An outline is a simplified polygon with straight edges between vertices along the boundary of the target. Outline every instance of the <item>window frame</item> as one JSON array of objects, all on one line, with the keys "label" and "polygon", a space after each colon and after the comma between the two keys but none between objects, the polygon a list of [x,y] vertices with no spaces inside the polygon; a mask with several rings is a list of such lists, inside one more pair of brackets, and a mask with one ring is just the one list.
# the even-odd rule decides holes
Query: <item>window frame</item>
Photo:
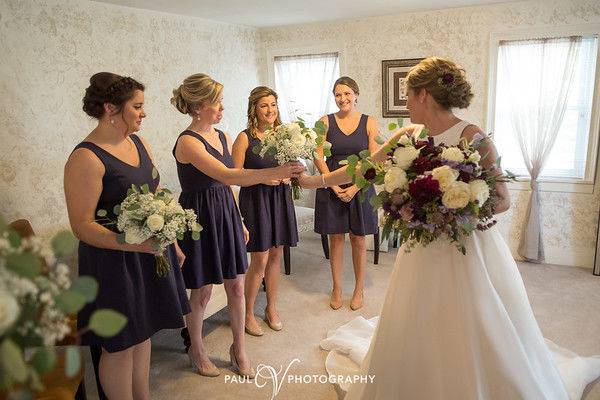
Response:
[{"label": "window frame", "polygon": [[[488,132],[494,132],[498,52],[500,40],[524,40],[541,38],[571,36],[575,35],[590,36],[597,36],[598,45],[596,51],[596,65],[590,122],[589,139],[586,154],[586,162],[583,179],[571,178],[542,177],[538,179],[542,191],[577,193],[594,193],[597,188],[595,181],[599,178],[598,163],[598,148],[600,140],[600,24],[587,24],[583,25],[545,26],[539,26],[522,29],[507,30],[490,33],[489,52],[488,102],[486,127]],[[509,183],[509,188],[515,190],[529,190],[530,177],[519,177],[519,181]]]}]

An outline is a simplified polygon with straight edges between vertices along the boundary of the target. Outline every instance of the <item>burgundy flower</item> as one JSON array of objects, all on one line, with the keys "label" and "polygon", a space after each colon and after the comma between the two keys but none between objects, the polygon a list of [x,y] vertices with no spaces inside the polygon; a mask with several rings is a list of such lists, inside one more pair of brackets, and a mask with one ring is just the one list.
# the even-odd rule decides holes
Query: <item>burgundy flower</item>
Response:
[{"label": "burgundy flower", "polygon": [[441,194],[439,183],[437,180],[433,179],[431,175],[428,175],[423,178],[414,180],[414,181],[409,183],[409,192],[411,196],[416,203],[420,205],[427,203],[434,200],[440,196]]},{"label": "burgundy flower", "polygon": [[441,78],[442,83],[445,85],[449,85],[453,83],[455,79],[454,76],[450,73],[445,73]]},{"label": "burgundy flower", "polygon": [[370,168],[366,170],[364,174],[364,178],[369,181],[374,179],[376,176],[376,172],[375,168]]},{"label": "burgundy flower", "polygon": [[426,156],[420,156],[414,160],[410,170],[414,172],[418,175],[424,174],[426,171],[430,171],[437,167],[442,165],[440,160],[436,158],[432,159]]}]

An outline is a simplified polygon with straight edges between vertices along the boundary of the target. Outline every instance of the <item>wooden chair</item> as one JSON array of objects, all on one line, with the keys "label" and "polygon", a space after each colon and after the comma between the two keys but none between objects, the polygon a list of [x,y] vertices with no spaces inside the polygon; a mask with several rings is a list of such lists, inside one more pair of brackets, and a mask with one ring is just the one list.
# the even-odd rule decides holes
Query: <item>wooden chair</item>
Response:
[{"label": "wooden chair", "polygon": [[[86,400],[84,376],[84,371],[82,367],[77,375],[70,378],[66,377],[64,373],[65,363],[65,356],[59,352],[55,369],[43,376],[42,382],[45,387],[44,391],[36,394],[36,400],[66,399]],[[36,235],[29,221],[25,219],[20,219],[12,222],[8,225],[22,238],[30,237]],[[58,347],[61,346],[75,345],[79,344],[75,335],[70,335],[55,345]],[[72,332],[76,332],[76,320],[74,316],[70,320],[70,324],[72,328]]]}]

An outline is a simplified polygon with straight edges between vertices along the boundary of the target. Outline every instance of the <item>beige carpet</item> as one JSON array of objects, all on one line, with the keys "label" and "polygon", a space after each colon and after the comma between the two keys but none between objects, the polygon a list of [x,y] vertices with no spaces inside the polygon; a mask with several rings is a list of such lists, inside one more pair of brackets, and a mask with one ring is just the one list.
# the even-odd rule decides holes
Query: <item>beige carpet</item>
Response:
[{"label": "beige carpet", "polygon": [[[293,359],[300,359],[288,370],[291,375],[306,375],[325,374],[324,361],[326,353],[317,346],[328,330],[336,327],[359,315],[370,317],[377,315],[383,301],[396,252],[382,253],[379,265],[372,265],[372,251],[368,255],[365,308],[353,312],[347,307],[353,286],[353,274],[348,244],[346,258],[344,307],[334,312],[328,305],[328,295],[330,288],[329,262],[324,259],[318,234],[306,233],[301,236],[301,246],[292,250],[292,275],[283,277],[281,286],[279,308],[285,327],[281,332],[273,332],[263,323],[266,334],[259,338],[246,336],[249,355],[255,365],[261,363],[285,370]],[[564,347],[583,355],[600,354],[600,277],[593,276],[590,270],[570,267],[544,266],[523,263],[520,267],[534,311],[545,337]],[[191,399],[272,399],[273,387],[270,380],[264,388],[259,388],[253,383],[230,382],[235,375],[229,370],[228,351],[231,340],[231,332],[227,324],[227,310],[224,309],[207,320],[205,328],[206,344],[212,358],[218,366],[223,368],[223,374],[217,378],[200,377],[191,372],[178,331],[164,331],[154,336],[151,375],[151,391],[154,400]],[[335,400],[339,397],[334,386],[328,383],[295,383],[280,379],[281,388],[275,399]],[[600,382],[590,386],[584,396],[585,400],[600,400]],[[88,361],[87,384],[91,399],[97,399]],[[262,318],[265,304],[264,292],[260,293],[256,309],[256,314]]]}]

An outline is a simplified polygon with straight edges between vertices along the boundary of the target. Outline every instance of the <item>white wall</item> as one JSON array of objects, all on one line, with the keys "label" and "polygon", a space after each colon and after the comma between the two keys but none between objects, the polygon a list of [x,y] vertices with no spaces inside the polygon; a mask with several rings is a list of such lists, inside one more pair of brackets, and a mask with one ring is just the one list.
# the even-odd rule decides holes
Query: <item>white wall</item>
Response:
[{"label": "white wall", "polygon": [[[267,53],[272,53],[272,49],[305,47],[324,42],[337,42],[344,53],[343,73],[356,79],[361,89],[359,106],[362,111],[378,118],[385,133],[387,122],[381,116],[381,61],[389,59],[419,58],[434,55],[448,57],[463,65],[473,86],[475,95],[471,108],[458,114],[486,129],[490,32],[534,26],[600,23],[600,2],[593,0],[580,1],[535,1],[385,16],[344,21],[298,25],[260,30],[263,61],[262,79],[268,80]],[[547,262],[592,267],[600,200],[599,195],[545,192],[542,196],[543,225]],[[527,192],[513,191],[513,210],[501,217],[500,227],[514,252],[518,243],[521,223],[525,216]]]},{"label": "white wall", "polygon": [[96,125],[81,109],[81,100],[90,77],[94,72],[107,71],[132,76],[146,85],[145,98],[148,117],[144,120],[141,133],[152,145],[162,177],[161,185],[175,189],[179,187],[171,150],[177,135],[187,126],[189,117],[180,114],[169,102],[172,91],[188,74],[206,72],[224,84],[225,114],[221,127],[235,136],[245,124],[245,110],[248,93],[258,83],[258,34],[256,29],[212,22],[200,19],[85,1],[68,1],[0,0],[0,140],[2,151],[0,155],[0,214],[8,220],[22,217],[30,219],[37,232],[48,233],[68,225],[62,187],[63,166],[70,152]]}]

